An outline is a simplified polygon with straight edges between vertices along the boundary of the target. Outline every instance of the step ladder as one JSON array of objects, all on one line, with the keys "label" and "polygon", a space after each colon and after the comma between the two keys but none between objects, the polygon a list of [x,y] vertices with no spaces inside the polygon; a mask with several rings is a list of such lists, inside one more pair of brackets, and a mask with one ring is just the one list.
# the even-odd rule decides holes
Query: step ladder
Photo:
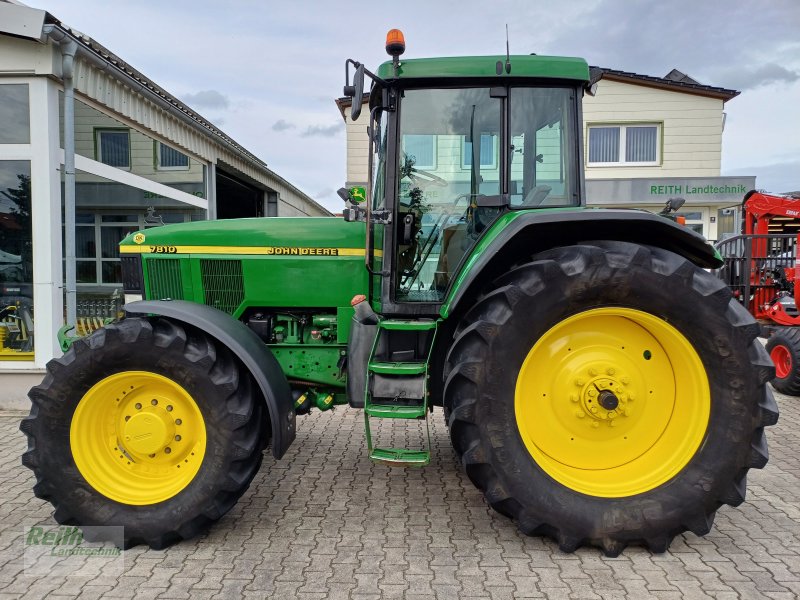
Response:
[{"label": "step ladder", "polygon": [[[428,366],[438,323],[436,320],[411,320],[385,319],[380,321],[368,368],[364,409],[366,436],[370,459],[376,462],[398,466],[424,466],[430,463],[430,435],[428,393]],[[425,446],[420,449],[394,448],[380,448],[373,445],[370,419],[406,419],[425,420]],[[405,343],[416,341],[416,350],[398,350],[389,355],[398,336],[405,336]]]}]

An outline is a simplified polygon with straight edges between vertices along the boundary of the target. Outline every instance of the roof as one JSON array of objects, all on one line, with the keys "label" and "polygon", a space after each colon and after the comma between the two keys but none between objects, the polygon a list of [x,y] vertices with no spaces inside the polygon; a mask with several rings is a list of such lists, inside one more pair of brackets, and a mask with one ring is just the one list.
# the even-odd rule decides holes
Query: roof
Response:
[{"label": "roof", "polygon": [[594,66],[590,66],[590,83],[593,84],[602,79],[652,87],[721,99],[725,102],[739,95],[740,91],[724,88],[701,84],[687,75],[676,69],[671,70],[664,78]]},{"label": "roof", "polygon": [[586,61],[580,58],[528,55],[513,55],[507,58],[512,68],[510,73],[506,73],[504,67],[507,59],[505,55],[491,56],[439,57],[401,60],[396,77],[391,61],[385,62],[377,70],[377,76],[389,80],[394,79],[464,77],[529,77],[578,80],[586,81],[590,78]]}]

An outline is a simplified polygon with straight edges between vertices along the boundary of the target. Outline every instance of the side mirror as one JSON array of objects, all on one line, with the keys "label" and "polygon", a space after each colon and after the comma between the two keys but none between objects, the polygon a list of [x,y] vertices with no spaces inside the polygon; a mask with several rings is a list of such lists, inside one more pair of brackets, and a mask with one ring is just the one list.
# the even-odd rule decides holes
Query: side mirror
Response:
[{"label": "side mirror", "polygon": [[366,220],[366,210],[359,205],[366,201],[366,189],[361,186],[354,186],[348,189],[346,188],[341,188],[336,192],[345,202],[346,206],[343,212],[345,222],[362,221]]},{"label": "side mirror", "polygon": [[361,112],[363,102],[364,80],[364,65],[359,65],[354,73],[353,84],[353,92],[351,108],[351,117],[352,121],[358,120]]},{"label": "side mirror", "polygon": [[671,198],[666,201],[665,206],[661,214],[668,214],[671,212],[676,212],[683,206],[685,202],[684,198],[679,197],[677,198]]}]

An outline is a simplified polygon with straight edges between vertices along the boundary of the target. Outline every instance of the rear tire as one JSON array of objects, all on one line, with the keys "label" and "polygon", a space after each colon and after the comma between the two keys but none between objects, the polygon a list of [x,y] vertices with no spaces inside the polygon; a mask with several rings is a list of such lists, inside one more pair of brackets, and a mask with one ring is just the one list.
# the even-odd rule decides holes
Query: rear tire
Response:
[{"label": "rear tire", "polygon": [[774,388],[780,392],[789,395],[796,396],[800,395],[800,327],[786,327],[780,329],[767,340],[766,349],[776,367],[776,376],[771,382]]},{"label": "rear tire", "polygon": [[229,511],[248,487],[262,460],[261,404],[252,390],[251,378],[232,355],[204,333],[163,318],[128,318],[100,329],[87,338],[77,340],[63,357],[50,361],[44,381],[30,391],[31,411],[20,426],[28,438],[28,449],[22,460],[36,475],[35,495],[54,504],[54,518],[61,524],[85,526],[124,526],[124,547],[145,544],[156,550],[199,534]]},{"label": "rear tire", "polygon": [[[515,519],[522,533],[552,537],[565,552],[583,545],[599,546],[607,556],[616,556],[629,544],[643,545],[658,553],[666,550],[674,536],[688,529],[700,536],[709,531],[716,511],[722,504],[738,505],[744,500],[747,469],[764,467],[768,456],[763,427],[777,422],[777,407],[765,383],[775,374],[765,350],[755,339],[759,329],[749,314],[734,300],[723,283],[679,256],[662,249],[620,242],[601,241],[546,251],[498,279],[461,322],[447,359],[444,398],[452,442],[470,478],[497,511]],[[594,413],[586,402],[614,389],[617,395],[609,399],[623,428],[658,439],[661,429],[681,443],[680,426],[672,417],[639,417],[635,411],[650,414],[654,398],[675,404],[675,414],[684,416],[692,443],[677,454],[654,443],[628,462],[645,461],[638,480],[628,480],[618,445],[630,443]],[[676,389],[648,394],[648,351],[626,349],[612,341],[625,336],[627,328],[655,338],[651,355],[663,365],[693,352],[699,359],[672,373]],[[607,371],[613,373],[589,395],[590,383]],[[539,363],[538,377],[527,377],[531,357]],[[647,464],[656,468],[664,461],[672,468],[651,476]],[[563,423],[566,438],[546,438]],[[612,325],[598,335],[598,315]],[[605,360],[609,368],[597,374],[597,362]],[[625,399],[633,412],[629,417],[616,409],[624,409]],[[636,388],[636,405],[624,394]],[[607,459],[612,466],[592,466]],[[580,441],[584,452],[572,452]],[[574,379],[563,376],[574,368]],[[705,403],[706,412],[695,410]]]}]

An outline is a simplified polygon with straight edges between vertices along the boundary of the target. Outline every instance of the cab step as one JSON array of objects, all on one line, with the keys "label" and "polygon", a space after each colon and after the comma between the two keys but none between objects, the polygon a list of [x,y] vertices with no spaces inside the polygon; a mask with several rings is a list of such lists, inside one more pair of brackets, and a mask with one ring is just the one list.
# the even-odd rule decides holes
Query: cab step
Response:
[{"label": "cab step", "polygon": [[425,362],[369,362],[369,370],[373,373],[392,375],[417,375],[426,373],[427,365]]},{"label": "cab step", "polygon": [[425,418],[427,411],[425,404],[419,405],[393,405],[371,404],[364,407],[368,416],[379,418],[391,418],[410,419]]},{"label": "cab step", "polygon": [[374,461],[399,466],[424,466],[429,464],[430,460],[430,452],[426,450],[415,450],[392,448],[374,448],[370,451],[369,458]]},{"label": "cab step", "polygon": [[379,322],[379,328],[387,330],[416,331],[426,331],[436,329],[438,323],[434,320],[408,320],[386,319]]},{"label": "cab step", "polygon": [[[369,457],[372,461],[398,466],[423,466],[429,464],[431,443],[428,416],[428,365],[437,329],[438,321],[431,319],[384,319],[379,321],[377,334],[368,363],[364,410],[366,437]],[[421,448],[393,448],[377,447],[373,444],[370,419],[400,419],[424,421],[423,443]],[[403,427],[416,428],[414,424],[407,422]],[[390,435],[390,431],[384,430],[383,435]],[[400,422],[393,427],[401,427]]]}]

